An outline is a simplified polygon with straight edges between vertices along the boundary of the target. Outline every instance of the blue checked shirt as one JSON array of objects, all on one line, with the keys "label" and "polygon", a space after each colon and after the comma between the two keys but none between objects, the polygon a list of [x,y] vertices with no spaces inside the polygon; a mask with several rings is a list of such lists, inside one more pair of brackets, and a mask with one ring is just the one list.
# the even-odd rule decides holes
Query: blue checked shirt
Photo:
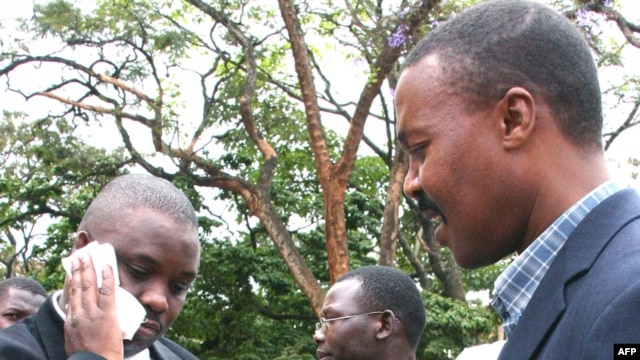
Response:
[{"label": "blue checked shirt", "polygon": [[500,275],[494,283],[495,296],[491,303],[495,310],[504,320],[503,326],[505,337],[509,336],[517,324],[520,317],[545,274],[569,236],[584,217],[602,201],[622,188],[618,183],[610,181],[601,185],[584,197],[565,212],[548,228],[523,251]]}]

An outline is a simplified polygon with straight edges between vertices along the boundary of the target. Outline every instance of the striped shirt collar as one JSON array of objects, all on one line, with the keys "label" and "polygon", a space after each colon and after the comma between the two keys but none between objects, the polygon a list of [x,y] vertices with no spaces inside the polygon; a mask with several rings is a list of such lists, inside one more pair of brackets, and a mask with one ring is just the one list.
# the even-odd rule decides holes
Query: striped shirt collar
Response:
[{"label": "striped shirt collar", "polygon": [[494,284],[495,296],[491,303],[495,310],[505,320],[503,325],[505,337],[509,337],[537,287],[565,242],[581,220],[602,201],[623,187],[614,181],[608,181],[595,189],[580,200],[565,212],[537,238],[499,275]]}]

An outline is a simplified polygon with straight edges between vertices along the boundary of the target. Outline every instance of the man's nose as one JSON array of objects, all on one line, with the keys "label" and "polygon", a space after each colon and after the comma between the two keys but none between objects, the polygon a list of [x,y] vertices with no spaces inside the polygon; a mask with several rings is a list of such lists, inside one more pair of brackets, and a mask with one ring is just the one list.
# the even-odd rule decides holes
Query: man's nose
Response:
[{"label": "man's nose", "polygon": [[159,313],[166,312],[168,309],[168,288],[159,282],[159,281],[148,284],[145,288],[140,296],[138,300],[144,305],[148,307],[153,311]]},{"label": "man's nose", "polygon": [[324,327],[319,330],[316,330],[313,336],[313,339],[315,343],[319,344],[324,342],[325,340],[325,334]]},{"label": "man's nose", "polygon": [[406,196],[412,198],[418,198],[422,192],[421,185],[419,179],[419,172],[417,164],[410,164],[410,166],[405,177],[403,188],[403,190]]}]

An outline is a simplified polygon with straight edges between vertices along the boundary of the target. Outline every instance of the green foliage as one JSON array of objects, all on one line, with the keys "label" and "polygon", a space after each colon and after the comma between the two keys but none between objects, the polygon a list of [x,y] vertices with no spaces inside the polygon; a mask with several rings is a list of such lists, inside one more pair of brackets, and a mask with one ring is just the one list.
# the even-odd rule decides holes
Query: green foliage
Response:
[{"label": "green foliage", "polygon": [[[96,195],[96,189],[120,172],[120,168],[126,164],[121,151],[108,152],[88,145],[72,134],[74,126],[65,120],[48,118],[31,122],[26,121],[21,114],[4,113],[4,119],[0,124],[0,136],[3,140],[0,153],[3,169],[0,173],[0,225],[4,233],[22,233],[23,243],[19,249],[5,240],[0,243],[0,249],[11,247],[16,251],[27,253],[31,248],[30,260],[20,265],[20,270],[42,278],[50,290],[59,282],[60,277],[54,275],[59,268],[60,255],[70,249],[71,237],[88,203]],[[42,235],[25,229],[31,229],[49,225],[47,238],[42,241]]]},{"label": "green foliage", "polygon": [[317,358],[314,356],[303,352],[309,350],[299,347],[288,347],[284,348],[281,355],[272,360],[314,360]]},{"label": "green foliage", "polygon": [[443,297],[437,294],[429,293],[424,293],[424,298],[427,311],[427,321],[417,354],[417,359],[442,360],[454,358],[466,347],[482,342],[495,341],[497,327],[499,323],[493,312],[487,308],[469,304]]},{"label": "green foliage", "polygon": [[[317,320],[309,308],[306,298],[301,294],[263,228],[259,225],[250,228],[242,238],[207,238],[203,243],[200,273],[207,276],[199,276],[182,313],[168,335],[180,340],[202,359],[259,359],[288,358],[309,359],[316,350],[311,338],[314,324]],[[297,128],[274,127],[268,129],[274,144],[284,141],[279,153],[279,168],[272,184],[272,201],[280,208],[289,209],[280,215],[293,227],[292,236],[305,260],[321,282],[328,283],[327,261],[322,220],[323,205],[314,171],[311,154],[300,145],[295,145],[295,138],[302,139],[304,134],[292,132]],[[376,167],[365,169],[356,177],[353,188],[347,195],[347,225],[352,266],[372,265],[376,261],[369,256],[377,242],[376,237],[382,215],[382,201],[371,201],[381,192],[374,179],[384,173],[384,163],[374,158],[361,160]],[[254,152],[239,148],[235,155],[227,157],[227,161],[236,161],[244,157],[247,162]],[[241,173],[254,171],[248,164],[235,167]],[[247,211],[242,201],[235,204],[240,211]],[[297,215],[295,221],[289,217],[293,214]],[[183,334],[190,334],[186,340]],[[304,219],[303,226],[298,225]]]},{"label": "green foliage", "polygon": [[203,247],[200,272],[208,275],[198,277],[182,313],[170,331],[169,337],[188,333],[191,342],[183,341],[195,354],[204,359],[271,359],[293,352],[308,352],[312,350],[311,334],[316,317],[310,312],[306,298],[297,291],[288,271],[271,246],[263,246],[264,236],[257,236],[263,239],[257,247],[243,241],[235,242],[225,239],[213,239],[201,243]]},{"label": "green foliage", "polygon": [[461,269],[461,272],[467,291],[475,291],[488,290],[493,291],[493,283],[500,273],[508,266],[512,259],[512,256],[495,264],[472,270]]}]

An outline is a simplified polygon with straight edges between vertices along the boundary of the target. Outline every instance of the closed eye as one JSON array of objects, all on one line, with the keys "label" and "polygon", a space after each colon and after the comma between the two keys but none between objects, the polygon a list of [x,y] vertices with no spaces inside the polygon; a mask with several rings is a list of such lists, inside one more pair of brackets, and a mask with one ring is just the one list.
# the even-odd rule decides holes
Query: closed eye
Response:
[{"label": "closed eye", "polygon": [[429,144],[429,142],[424,142],[413,146],[409,149],[409,153],[411,157],[415,157],[420,158],[424,156],[425,155],[425,151]]},{"label": "closed eye", "polygon": [[131,279],[139,281],[143,281],[148,279],[149,277],[149,273],[143,268],[139,266],[132,264],[127,264],[129,263],[125,264],[125,271],[126,273]]},{"label": "closed eye", "polygon": [[11,321],[16,321],[20,320],[20,316],[18,313],[10,312],[8,313],[6,313],[2,314],[3,317]]},{"label": "closed eye", "polygon": [[189,289],[190,285],[189,283],[179,282],[175,282],[170,287],[172,294],[176,295],[180,295],[186,293]]}]

